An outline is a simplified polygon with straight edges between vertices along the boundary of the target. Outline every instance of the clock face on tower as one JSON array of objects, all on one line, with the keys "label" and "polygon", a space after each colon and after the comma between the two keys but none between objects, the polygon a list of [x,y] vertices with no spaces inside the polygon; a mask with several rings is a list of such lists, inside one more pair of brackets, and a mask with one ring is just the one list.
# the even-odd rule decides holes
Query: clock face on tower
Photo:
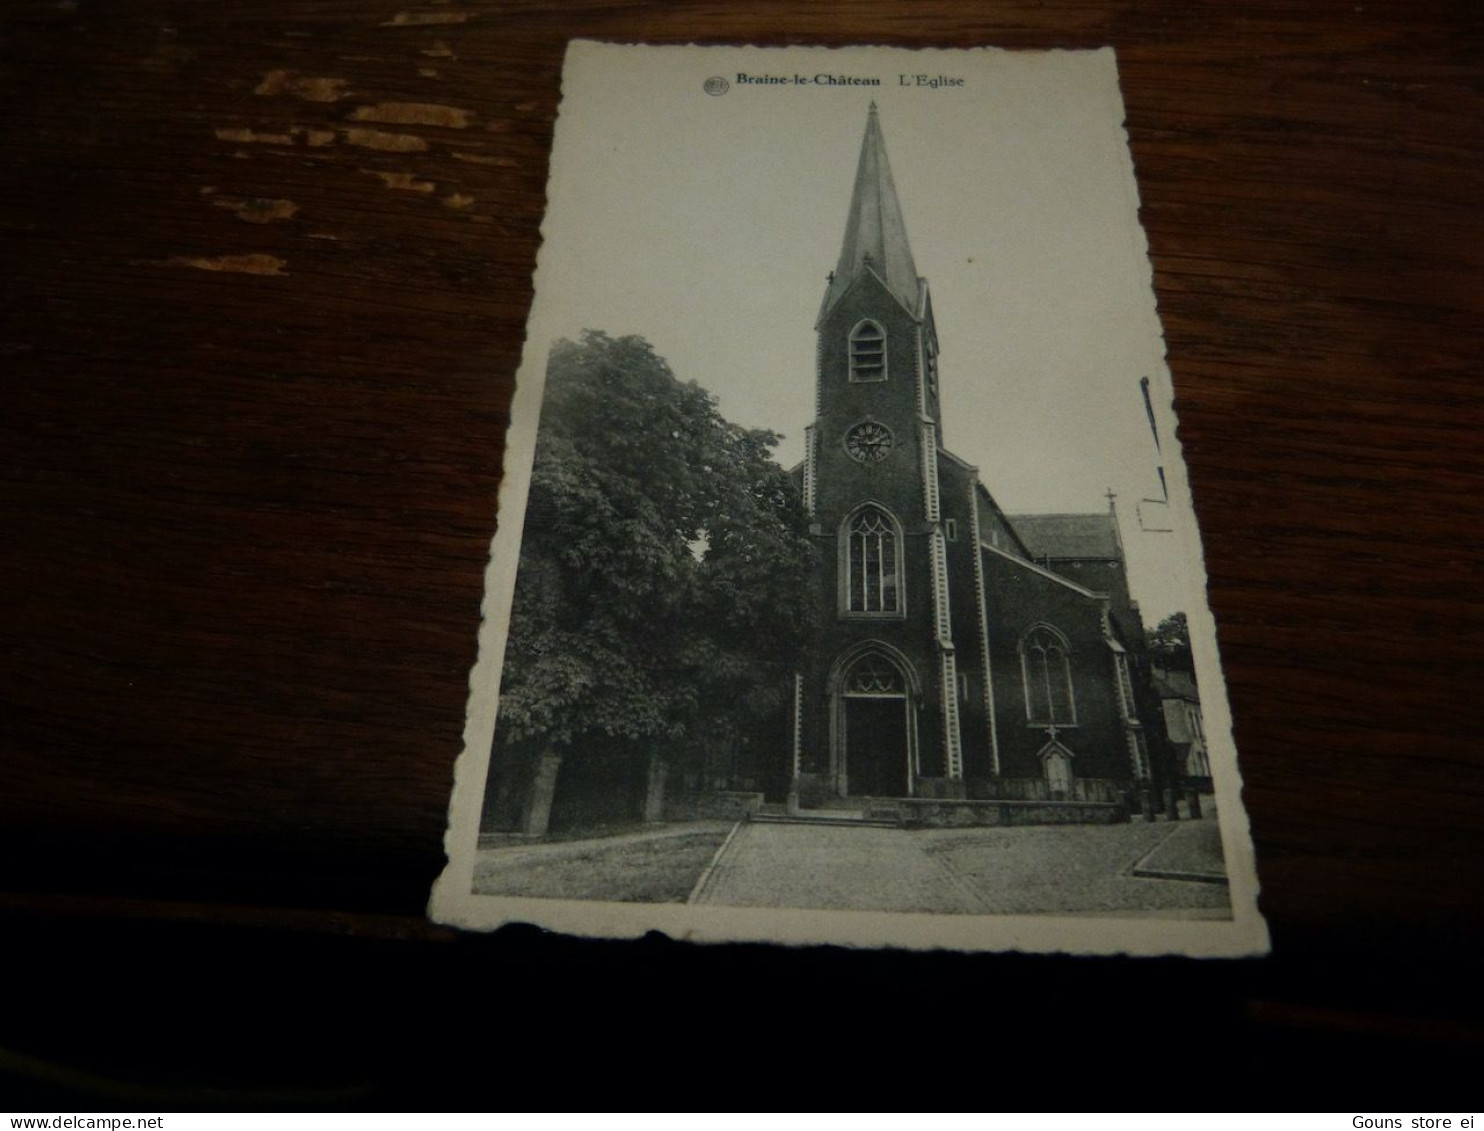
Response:
[{"label": "clock face on tower", "polygon": [[846,432],[844,443],[847,453],[859,463],[873,463],[882,461],[889,455],[893,445],[893,435],[885,426],[872,421],[866,421],[855,425]]}]

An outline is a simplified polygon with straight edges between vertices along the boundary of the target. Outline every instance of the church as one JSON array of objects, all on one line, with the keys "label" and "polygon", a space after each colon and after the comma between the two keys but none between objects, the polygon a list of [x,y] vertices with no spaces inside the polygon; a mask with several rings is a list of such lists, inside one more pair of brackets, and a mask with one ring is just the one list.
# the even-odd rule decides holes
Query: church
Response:
[{"label": "church", "polygon": [[819,564],[813,592],[818,637],[794,678],[789,805],[795,812],[856,798],[1112,803],[1134,798],[1163,782],[1158,743],[1148,728],[1160,710],[1149,679],[1139,607],[1130,598],[1119,526],[1111,495],[1105,510],[1083,514],[1006,514],[975,468],[945,447],[939,371],[940,347],[929,288],[914,261],[875,103],[868,113],[840,255],[818,312],[815,418],[806,431],[805,459],[795,470]]},{"label": "church", "polygon": [[838,263],[830,274],[816,320],[815,416],[805,429],[804,459],[790,471],[813,549],[805,646],[773,674],[778,694],[747,735],[732,740],[702,732],[680,740],[629,744],[606,740],[574,753],[539,742],[496,742],[486,787],[485,832],[543,836],[547,831],[700,818],[845,819],[825,811],[908,826],[1127,820],[1132,810],[1173,812],[1166,788],[1183,785],[1172,761],[1137,604],[1131,599],[1118,517],[1111,492],[1102,510],[1073,514],[1007,514],[974,467],[945,447],[937,333],[929,289],[914,262],[875,104],[868,113]]}]

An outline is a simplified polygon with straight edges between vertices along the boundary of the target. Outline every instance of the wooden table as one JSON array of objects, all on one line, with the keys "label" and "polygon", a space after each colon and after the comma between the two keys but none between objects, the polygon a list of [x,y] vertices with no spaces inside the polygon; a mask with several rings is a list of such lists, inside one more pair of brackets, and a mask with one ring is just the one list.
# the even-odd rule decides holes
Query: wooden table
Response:
[{"label": "wooden table", "polygon": [[[467,1083],[534,1064],[605,1017],[646,1038],[681,1023],[707,1038],[672,1043],[667,1072],[711,1066],[738,1013],[785,1019],[807,1004],[880,1021],[893,1042],[872,1048],[931,1074],[1049,1072],[1044,1042],[1064,1042],[1079,1079],[1129,1081],[1109,1102],[1156,1102],[1171,1079],[1217,1079],[1226,1053],[1263,1042],[1274,1082],[1327,1051],[1355,1066],[1411,1054],[1437,1065],[1476,1047],[1484,843],[1481,743],[1481,384],[1484,21],[1475,3],[955,2],[580,4],[478,0],[51,0],[8,4],[0,23],[3,441],[0,451],[1,912],[18,985],[0,1042],[47,1064],[0,1058],[0,1070],[95,1094],[56,1064],[140,1083],[295,1088],[283,1103],[391,1103],[418,1095],[443,1049],[425,1027],[454,1013],[513,1044],[452,1043]],[[523,931],[466,940],[423,923],[460,736],[508,408],[530,292],[564,41],[575,36],[644,41],[1116,47],[1188,464],[1202,524],[1275,957],[1243,965],[877,955],[574,942]],[[765,1080],[827,1078],[838,1043],[788,1021],[770,1030]],[[950,1016],[979,1025],[986,1047],[932,1027]]]}]

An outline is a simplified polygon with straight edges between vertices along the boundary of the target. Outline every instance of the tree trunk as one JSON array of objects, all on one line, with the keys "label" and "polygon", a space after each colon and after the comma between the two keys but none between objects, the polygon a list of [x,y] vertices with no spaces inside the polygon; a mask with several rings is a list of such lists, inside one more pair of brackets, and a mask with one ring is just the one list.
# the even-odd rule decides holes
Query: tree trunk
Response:
[{"label": "tree trunk", "polygon": [[646,789],[643,812],[643,819],[645,824],[658,824],[664,822],[664,797],[668,766],[664,759],[658,754],[651,753],[648,763]]},{"label": "tree trunk", "polygon": [[529,837],[540,837],[546,835],[559,772],[562,760],[562,754],[548,749],[538,756],[534,766],[521,817],[521,833]]}]

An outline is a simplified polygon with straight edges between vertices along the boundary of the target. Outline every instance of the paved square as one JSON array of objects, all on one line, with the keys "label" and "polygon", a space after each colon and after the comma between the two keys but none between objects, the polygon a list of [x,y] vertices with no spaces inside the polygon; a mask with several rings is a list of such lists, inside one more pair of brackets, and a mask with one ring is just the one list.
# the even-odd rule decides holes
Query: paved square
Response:
[{"label": "paved square", "polygon": [[1188,841],[1192,851],[1179,853],[1181,859],[1202,858],[1210,872],[1212,848],[1219,869],[1219,833],[1214,821],[1175,824],[1142,822],[1109,826],[1060,826],[958,830],[905,830],[774,824],[744,824],[725,849],[693,902],[715,905],[974,914],[1169,914],[1179,917],[1227,917],[1231,913],[1226,885],[1134,876],[1135,867],[1157,850]]},{"label": "paved square", "polygon": [[516,844],[480,850],[474,887],[480,894],[626,902],[686,902],[716,906],[966,914],[1065,914],[1229,918],[1228,887],[1214,880],[1222,874],[1220,832],[1215,820],[1168,823],[915,830],[811,824],[711,823],[675,825],[600,838],[544,844]]}]

